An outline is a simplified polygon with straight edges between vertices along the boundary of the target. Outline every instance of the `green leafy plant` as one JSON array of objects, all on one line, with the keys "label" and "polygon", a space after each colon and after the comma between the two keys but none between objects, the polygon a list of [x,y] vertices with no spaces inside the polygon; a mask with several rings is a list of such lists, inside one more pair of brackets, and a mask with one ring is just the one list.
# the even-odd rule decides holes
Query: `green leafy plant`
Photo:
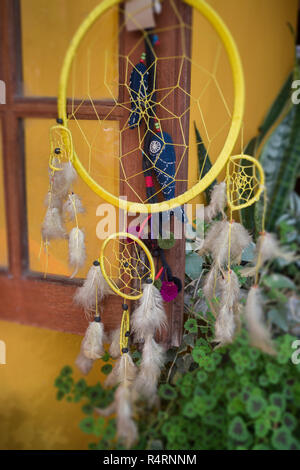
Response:
[{"label": "green leafy plant", "polygon": [[[137,403],[138,422],[140,439],[135,449],[220,449],[287,450],[300,449],[300,424],[298,419],[300,408],[300,366],[291,362],[292,349],[291,345],[295,338],[288,334],[278,337],[275,341],[278,352],[276,357],[272,358],[249,346],[246,333],[242,330],[233,345],[214,350],[210,337],[211,327],[207,331],[205,337],[198,337],[204,322],[213,327],[213,319],[203,321],[200,314],[199,319],[191,318],[185,322],[185,333],[181,347],[177,350],[168,350],[168,361],[159,390],[160,404],[159,409],[148,410],[142,403]],[[121,449],[115,438],[115,420],[95,416],[94,408],[106,406],[112,401],[114,391],[104,389],[99,383],[90,388],[82,378],[75,383],[72,376],[72,369],[68,367],[63,369],[56,382],[58,400],[65,398],[71,402],[83,402],[82,410],[87,415],[79,424],[81,430],[94,437],[94,442],[90,444],[90,449]]]}]

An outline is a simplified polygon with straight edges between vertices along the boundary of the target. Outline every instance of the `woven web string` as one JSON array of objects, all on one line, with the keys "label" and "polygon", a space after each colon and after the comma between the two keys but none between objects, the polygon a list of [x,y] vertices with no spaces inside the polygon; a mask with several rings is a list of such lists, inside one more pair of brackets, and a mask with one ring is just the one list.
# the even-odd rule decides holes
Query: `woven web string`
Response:
[{"label": "woven web string", "polygon": [[[76,98],[76,55],[73,62],[70,81],[72,90],[71,107],[68,118],[72,123],[72,132],[78,132],[87,150],[85,154],[86,169],[93,178],[106,189],[111,191],[111,183],[114,179],[120,188],[120,182],[124,188],[128,187],[135,196],[137,202],[145,203],[151,200],[144,187],[140,192],[137,188],[136,182],[146,171],[142,164],[142,155],[148,160],[147,171],[152,171],[155,179],[155,170],[165,175],[169,180],[164,187],[179,182],[188,182],[187,176],[183,178],[182,165],[188,161],[191,145],[196,146],[194,142],[189,143],[189,133],[184,124],[185,115],[190,112],[192,105],[196,111],[195,124],[201,127],[201,143],[205,148],[205,157],[193,178],[195,182],[202,177],[210,150],[213,143],[224,130],[230,127],[232,112],[222,89],[222,85],[217,77],[217,72],[223,47],[216,34],[216,45],[212,68],[209,70],[199,63],[193,60],[187,49],[186,38],[187,32],[192,35],[192,27],[184,22],[175,2],[170,0],[170,4],[176,19],[175,24],[153,29],[150,33],[159,37],[163,34],[176,31],[181,50],[179,55],[162,57],[159,52],[159,48],[149,42],[149,31],[140,31],[134,45],[126,56],[119,53],[118,58],[124,65],[123,81],[117,75],[113,81],[126,90],[124,94],[124,102],[116,98],[111,82],[108,77],[110,64],[117,58],[105,49],[105,65],[102,79],[113,103],[106,115],[100,117],[91,87],[91,49],[92,45],[85,47],[84,54],[85,58],[86,92],[80,99]],[[131,110],[130,94],[134,91],[130,86],[130,76],[132,71],[137,69],[137,64],[131,59],[136,50],[145,50],[143,44],[148,41],[153,54],[154,84],[153,91],[143,99],[139,101],[141,112],[141,123],[133,130],[129,130],[129,121]],[[164,132],[159,134],[163,149],[172,145],[176,154],[176,166],[175,173],[171,174],[158,167],[159,153],[154,161],[144,151],[145,136],[155,136],[155,130],[153,126],[153,119],[162,131],[175,120],[180,135],[179,139],[174,138],[172,144],[165,140]],[[111,159],[116,159],[120,174],[111,176],[95,171],[93,159],[100,158],[105,152],[105,146],[99,148],[99,133],[109,129],[109,124],[118,110],[124,111],[128,118],[119,122],[119,127],[116,138],[118,151],[111,155]],[[221,126],[212,133],[206,123],[206,116],[207,110],[202,105],[201,101],[207,90],[213,84],[217,99],[222,105],[225,117]],[[200,94],[194,96],[189,87],[184,89],[182,82],[186,64],[206,77],[206,82],[203,86]],[[174,67],[175,63],[179,65],[176,83],[160,88],[159,83],[156,79],[158,69]],[[92,111],[92,120],[97,122],[97,130],[93,138],[88,134],[79,114],[85,105],[89,105]],[[176,112],[165,103],[174,92],[185,96]],[[138,142],[135,148],[126,148],[126,132],[136,133]],[[164,201],[163,188],[155,183],[155,190],[151,197],[156,196]],[[106,39],[119,42],[119,36],[125,28],[125,20],[119,26],[116,37]],[[131,165],[129,174],[126,165],[127,161],[133,158],[137,159],[134,173]],[[145,79],[146,73],[141,75],[141,84]],[[122,8],[118,7],[119,12],[125,17]],[[79,159],[84,158],[77,152]],[[176,195],[180,194],[176,186]]]}]

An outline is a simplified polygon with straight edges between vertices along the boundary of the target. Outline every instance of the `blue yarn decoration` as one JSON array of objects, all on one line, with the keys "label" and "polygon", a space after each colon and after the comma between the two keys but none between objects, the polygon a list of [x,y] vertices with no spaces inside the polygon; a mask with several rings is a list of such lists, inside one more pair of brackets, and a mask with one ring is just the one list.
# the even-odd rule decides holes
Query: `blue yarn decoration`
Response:
[{"label": "blue yarn decoration", "polygon": [[144,106],[145,99],[147,98],[148,82],[148,72],[146,66],[143,62],[139,62],[133,69],[131,73],[129,87],[130,85],[131,112],[129,120],[129,125],[130,129],[133,129],[139,125],[141,117],[141,110]]},{"label": "blue yarn decoration", "polygon": [[171,136],[165,132],[160,133],[153,135],[149,143],[148,155],[154,166],[154,171],[159,184],[161,188],[165,199],[168,200],[175,198],[175,181],[176,161],[176,157],[174,149],[174,145]]}]

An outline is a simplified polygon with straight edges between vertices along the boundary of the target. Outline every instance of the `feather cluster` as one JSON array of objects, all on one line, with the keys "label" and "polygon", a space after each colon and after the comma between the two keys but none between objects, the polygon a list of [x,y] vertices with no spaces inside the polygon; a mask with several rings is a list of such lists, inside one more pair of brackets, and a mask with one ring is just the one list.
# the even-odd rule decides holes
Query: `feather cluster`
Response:
[{"label": "feather cluster", "polygon": [[235,318],[235,312],[237,311],[239,298],[239,284],[237,276],[233,271],[229,271],[222,280],[219,281],[220,291],[221,291],[219,312],[215,324],[215,340],[221,346],[232,342],[233,340],[236,329]]},{"label": "feather cluster", "polygon": [[132,315],[132,331],[134,332],[136,340],[140,341],[144,339],[146,334],[150,334],[154,335],[156,332],[160,332],[166,326],[167,322],[166,314],[164,309],[163,302],[160,292],[154,285],[153,283],[146,283],[143,287],[143,296],[139,299],[137,308],[134,311]]},{"label": "feather cluster", "polygon": [[92,368],[94,362],[93,360],[86,357],[81,347],[80,353],[79,354],[76,359],[75,364],[81,372],[82,374],[87,375],[90,371]]},{"label": "feather cluster", "polygon": [[114,402],[105,409],[96,409],[97,412],[103,416],[107,416],[115,412],[116,413],[117,433],[118,438],[128,449],[133,445],[137,438],[137,428],[133,418],[133,397],[132,388],[136,375],[137,369],[128,352],[120,356],[116,363],[114,368],[107,378],[105,382],[107,386],[112,386],[119,385],[114,396]]},{"label": "feather cluster", "polygon": [[66,198],[71,186],[74,182],[77,176],[77,174],[71,162],[70,161],[63,163],[59,163],[58,161],[53,163],[55,164],[53,165],[61,169],[56,171],[52,175],[52,169],[50,174],[51,184],[51,189],[53,194],[58,197],[62,199]]},{"label": "feather cluster", "polygon": [[80,197],[74,193],[70,194],[69,194],[68,198],[65,202],[63,206],[63,213],[65,217],[72,221],[75,219],[78,213],[82,213],[86,212],[82,204]]},{"label": "feather cluster", "polygon": [[[213,263],[210,270],[204,279],[203,288],[204,295],[209,302],[216,296],[216,292],[219,288],[220,272],[225,278],[224,268],[233,263],[239,264],[240,263],[243,250],[250,244],[251,238],[246,229],[239,223],[223,220],[214,222],[210,227],[206,235],[203,246],[199,252],[199,254],[210,253],[213,259]],[[224,308],[220,320],[221,323],[222,317],[228,317],[227,308]],[[211,303],[211,308],[214,314],[217,314],[215,307]]]},{"label": "feather cluster", "polygon": [[86,257],[85,242],[85,237],[83,231],[78,228],[79,227],[74,227],[71,231],[69,235],[69,262],[70,266],[74,267],[75,269],[71,276],[72,279],[77,273],[79,268],[83,267],[85,262]]},{"label": "feather cluster", "polygon": [[156,398],[157,389],[157,385],[165,359],[165,353],[163,347],[156,342],[152,335],[147,335],[144,342],[142,358],[139,372],[135,384],[135,389],[138,394],[146,398],[150,404],[153,404]]},{"label": "feather cluster", "polygon": [[120,327],[114,330],[113,330],[110,336],[110,342],[109,353],[112,358],[118,358],[120,355]]},{"label": "feather cluster", "polygon": [[104,353],[104,347],[103,345],[105,337],[104,330],[102,322],[98,321],[91,321],[86,331],[85,336],[82,343],[82,350],[85,356],[89,359],[94,360],[99,359]]},{"label": "feather cluster", "polygon": [[75,303],[83,308],[86,313],[94,312],[96,308],[96,304],[98,305],[105,296],[111,294],[112,292],[104,278],[99,263],[95,262],[91,267],[88,272],[87,276],[82,286],[77,289],[75,293],[74,300]]},{"label": "feather cluster", "polygon": [[249,334],[251,344],[266,353],[272,355],[276,354],[272,341],[270,331],[267,327],[264,322],[262,305],[261,296],[258,286],[253,286],[249,291],[246,303],[245,313],[246,323]]},{"label": "feather cluster", "polygon": [[217,216],[220,212],[225,217],[224,210],[227,203],[226,186],[226,182],[222,182],[214,186],[210,195],[210,201],[209,205],[204,207],[204,218],[205,222],[211,222],[213,218]]},{"label": "feather cluster", "polygon": [[61,213],[59,209],[55,207],[48,207],[45,217],[43,222],[41,231],[43,240],[48,241],[53,239],[57,239],[66,238],[67,234],[62,220]]},{"label": "feather cluster", "polygon": [[[238,263],[240,261],[243,250],[250,244],[251,238],[246,229],[239,223],[233,222],[229,222],[225,220],[213,222],[207,233],[202,247],[200,251],[203,253],[210,252],[217,266],[220,268],[230,262]],[[230,249],[230,260],[228,259],[229,247]]]},{"label": "feather cluster", "polygon": [[254,276],[257,271],[268,261],[270,261],[278,257],[284,259],[289,262],[293,261],[295,257],[295,253],[286,252],[280,247],[279,242],[274,234],[263,232],[258,239],[256,244],[254,260],[253,259],[254,266],[249,268],[245,268],[241,271],[243,276]]},{"label": "feather cluster", "polygon": [[81,345],[80,352],[75,362],[75,363],[81,372],[86,375],[91,369],[95,360],[101,358],[104,353],[104,344],[106,337],[104,331],[103,324],[99,321],[93,320],[95,321],[90,322],[83,339]]},{"label": "feather cluster", "polygon": [[150,404],[153,404],[156,398],[157,389],[157,385],[160,375],[161,369],[164,363],[164,349],[156,342],[154,338],[157,333],[161,332],[162,328],[166,327],[167,321],[166,314],[163,305],[163,301],[160,293],[153,283],[146,283],[143,288],[143,295],[139,301],[139,303],[132,316],[132,330],[137,341],[144,341],[141,364],[139,370],[136,382],[134,387],[136,392],[147,398]]},{"label": "feather cluster", "polygon": [[[52,163],[58,170],[49,169],[50,189],[46,195],[45,202],[47,209],[41,229],[42,238],[45,244],[48,244],[50,240],[54,239],[67,238],[67,234],[64,225],[63,218],[77,221],[77,213],[85,212],[79,197],[73,193],[68,196],[71,187],[77,175],[75,169],[70,161],[63,163],[57,158],[53,158]],[[84,234],[77,226],[70,231],[69,238],[69,261],[71,266],[75,267],[75,270],[71,277],[75,276],[79,268],[83,266],[85,259],[85,255]],[[67,202],[63,202],[68,197]]]}]

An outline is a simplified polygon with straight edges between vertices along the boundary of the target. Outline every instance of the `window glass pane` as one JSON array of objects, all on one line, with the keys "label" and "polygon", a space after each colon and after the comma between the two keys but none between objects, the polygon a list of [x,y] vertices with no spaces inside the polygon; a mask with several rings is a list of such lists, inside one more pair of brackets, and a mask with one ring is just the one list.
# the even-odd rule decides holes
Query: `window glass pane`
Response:
[{"label": "window glass pane", "polygon": [[[29,267],[32,271],[45,272],[52,274],[71,276],[73,269],[68,266],[68,244],[67,240],[50,241],[48,258],[41,248],[41,225],[46,212],[45,199],[48,190],[49,132],[50,127],[54,124],[53,120],[43,119],[26,119],[24,124],[25,130],[26,187],[27,199],[28,232],[29,248]],[[98,258],[101,245],[99,234],[101,221],[110,219],[103,229],[112,232],[116,231],[118,214],[112,206],[104,208],[104,213],[96,212],[100,204],[107,204],[102,200],[78,177],[73,188],[74,192],[79,195],[86,210],[86,214],[78,214],[78,220],[79,228],[83,228],[85,234],[87,255],[86,263],[83,269],[79,270],[77,277],[84,277],[93,260]],[[119,185],[119,172],[118,159],[114,157],[119,153],[118,142],[118,122],[114,121],[107,122],[107,126],[100,127],[98,121],[87,121],[81,122],[81,127],[85,126],[85,131],[92,133],[95,137],[95,145],[106,149],[106,153],[100,153],[101,165],[106,168],[106,178],[111,187],[118,194],[116,185]],[[78,137],[79,128],[77,126],[72,129],[73,140],[76,145],[76,153],[82,157],[83,164],[88,156],[88,149]],[[74,227],[74,222],[66,222],[67,233]],[[110,211],[108,216],[106,209]]]},{"label": "window glass pane", "polygon": [[[99,0],[21,0],[21,30],[24,94],[28,96],[57,96],[60,72],[64,57],[70,42],[76,30],[85,18],[95,6],[99,4]],[[90,31],[80,47],[80,51],[72,69],[69,91],[70,98],[74,92],[77,98],[81,98],[87,91],[87,81],[90,81],[90,93],[93,98],[104,99],[112,98],[112,92],[115,97],[117,93],[118,62],[116,53],[117,43],[118,18],[117,9],[113,9],[106,12],[98,23]],[[107,80],[103,79],[105,70]]]},{"label": "window glass pane", "polygon": [[0,266],[8,266],[8,253],[7,240],[6,219],[5,203],[4,190],[3,162],[2,141],[2,136],[1,121],[0,124]]}]

